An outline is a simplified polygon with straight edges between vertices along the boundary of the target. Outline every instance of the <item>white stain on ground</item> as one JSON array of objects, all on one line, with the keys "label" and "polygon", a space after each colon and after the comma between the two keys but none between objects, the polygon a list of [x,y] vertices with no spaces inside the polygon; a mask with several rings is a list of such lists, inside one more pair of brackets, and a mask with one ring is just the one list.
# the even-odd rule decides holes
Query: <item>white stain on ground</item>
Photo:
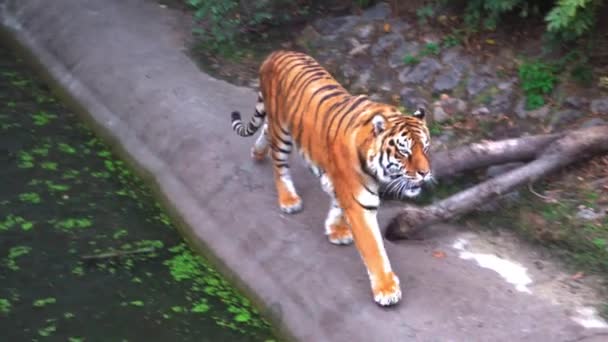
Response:
[{"label": "white stain on ground", "polygon": [[[532,284],[532,280],[527,273],[527,268],[519,264],[497,256],[493,254],[483,253],[476,253],[472,251],[469,241],[460,237],[451,246],[459,252],[459,257],[466,260],[475,260],[479,266],[495,271],[508,282],[514,285],[518,291],[531,294],[533,292],[527,287]],[[608,322],[601,318],[595,308],[583,306],[575,308],[576,314],[570,317],[575,322],[586,328],[608,329]]]},{"label": "white stain on ground", "polygon": [[493,254],[481,253],[476,253],[469,251],[469,244],[467,240],[460,238],[453,243],[452,247],[459,251],[459,257],[466,260],[472,260],[476,261],[478,265],[484,268],[490,269],[496,272],[508,282],[514,285],[517,290],[521,292],[531,293],[531,290],[527,286],[532,283],[532,279],[528,276],[526,268],[519,264],[497,256]]},{"label": "white stain on ground", "polygon": [[604,329],[608,328],[608,323],[600,317],[596,309],[589,307],[584,307],[576,309],[577,314],[571,317],[574,321],[586,328],[604,328]]}]

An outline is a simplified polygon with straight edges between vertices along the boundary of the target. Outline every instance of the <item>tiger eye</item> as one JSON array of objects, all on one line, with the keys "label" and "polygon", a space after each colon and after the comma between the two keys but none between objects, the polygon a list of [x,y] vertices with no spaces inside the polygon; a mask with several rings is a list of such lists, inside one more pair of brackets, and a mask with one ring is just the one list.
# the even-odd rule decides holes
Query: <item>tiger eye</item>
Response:
[{"label": "tiger eye", "polygon": [[390,140],[389,143],[390,146],[395,146],[395,144],[394,140]]}]

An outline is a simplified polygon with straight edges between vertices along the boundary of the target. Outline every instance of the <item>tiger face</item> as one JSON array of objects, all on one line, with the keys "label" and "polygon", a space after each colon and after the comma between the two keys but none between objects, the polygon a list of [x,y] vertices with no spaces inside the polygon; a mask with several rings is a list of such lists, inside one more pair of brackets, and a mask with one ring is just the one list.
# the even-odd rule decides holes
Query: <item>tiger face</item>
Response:
[{"label": "tiger face", "polygon": [[428,154],[430,143],[430,135],[424,119],[424,109],[418,109],[411,117],[399,113],[388,116],[378,115],[372,119],[373,130],[375,135],[375,141],[368,153],[368,168],[379,182],[381,196],[400,199],[416,197],[420,194],[423,184],[432,180],[432,175],[430,161]]}]

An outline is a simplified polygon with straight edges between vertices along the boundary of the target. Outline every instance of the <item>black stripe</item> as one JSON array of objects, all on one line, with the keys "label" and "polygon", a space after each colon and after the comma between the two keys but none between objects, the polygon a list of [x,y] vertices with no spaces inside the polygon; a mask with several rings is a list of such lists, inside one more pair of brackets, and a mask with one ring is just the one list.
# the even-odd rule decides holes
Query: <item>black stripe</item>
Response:
[{"label": "black stripe", "polygon": [[286,150],[282,148],[278,147],[272,147],[272,148],[275,152],[279,152],[287,154],[290,154],[291,152],[291,150]]},{"label": "black stripe", "polygon": [[292,142],[290,141],[286,141],[279,135],[277,135],[278,140],[279,140],[284,144],[290,146],[292,146]]},{"label": "black stripe", "polygon": [[359,202],[355,196],[353,195],[352,197],[357,204],[363,208],[368,211],[373,211],[378,210],[378,206],[371,206],[365,205]]},{"label": "black stripe", "polygon": [[[343,95],[345,93],[341,90],[340,90],[324,95],[319,101],[315,110],[314,115],[313,125],[316,127],[319,111],[321,106],[325,101],[337,96]],[[311,147],[312,139],[308,141],[307,147],[307,151],[311,152]],[[325,117],[329,115],[329,113],[325,113]]]},{"label": "black stripe", "polygon": [[337,125],[335,132],[336,133],[333,138],[332,141],[333,142],[335,141],[338,135],[341,126],[345,118],[355,109],[362,103],[367,100],[367,96],[363,96],[356,101],[344,112]]},{"label": "black stripe", "polygon": [[274,165],[279,168],[289,168],[289,165],[286,163],[276,163],[276,161]]},{"label": "black stripe", "polygon": [[364,182],[361,182],[361,184],[365,189],[365,190],[374,195],[377,196],[378,194],[370,189],[369,188]]},{"label": "black stripe", "polygon": [[[289,85],[289,88],[285,89],[294,89],[296,90],[290,93],[296,98],[300,95],[304,88],[310,84],[311,80],[317,80],[321,78],[325,73],[322,68],[318,69],[312,68],[313,69],[303,71],[297,76],[294,79]],[[292,101],[290,101],[286,109],[293,117],[296,114],[299,108],[299,102]],[[294,102],[298,105],[295,110],[291,111],[294,106]],[[304,99],[302,96],[300,100]]]},{"label": "black stripe", "polygon": [[366,160],[366,157],[361,154],[359,151],[358,156],[361,168],[365,174],[366,174],[373,179],[375,179],[375,177],[373,176],[368,168]]},{"label": "black stripe", "polygon": [[[330,129],[332,123],[336,116],[334,113],[334,110],[338,110],[338,114],[340,112],[341,108],[349,102],[352,98],[353,97],[345,97],[342,101],[335,103],[328,109],[328,113],[324,116],[322,126],[322,130],[327,130],[327,134],[329,137],[329,127]],[[327,121],[330,117],[332,118],[331,122],[330,121],[329,126],[327,126]]]},{"label": "black stripe", "polygon": [[[326,85],[316,89],[310,97],[307,105],[305,109],[308,108],[313,99],[319,94],[325,91],[329,90],[336,89],[338,86],[334,84],[329,84],[331,85]],[[300,138],[303,131],[302,121],[305,114],[306,114],[306,110],[300,117],[299,124],[298,124],[296,133],[294,137],[297,142],[300,142]],[[301,143],[300,146],[302,145]]]}]

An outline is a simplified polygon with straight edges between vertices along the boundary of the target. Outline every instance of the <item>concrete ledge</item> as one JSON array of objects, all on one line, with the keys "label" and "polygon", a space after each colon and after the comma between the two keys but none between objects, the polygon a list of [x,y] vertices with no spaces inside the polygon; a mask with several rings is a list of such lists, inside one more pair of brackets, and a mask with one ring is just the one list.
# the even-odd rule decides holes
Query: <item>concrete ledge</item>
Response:
[{"label": "concrete ledge", "polygon": [[229,114],[233,109],[252,114],[255,98],[254,91],[225,83],[202,73],[183,51],[183,33],[175,29],[178,18],[149,0],[0,0],[0,20],[3,32],[30,53],[71,101],[77,106],[140,167],[158,187],[159,192],[183,221],[184,232],[259,302],[284,334],[303,341],[437,341],[460,340],[499,341],[571,341],[585,335],[585,329],[573,322],[562,308],[530,295],[517,293],[494,273],[457,258],[435,259],[429,256],[433,248],[449,249],[453,233],[418,244],[387,244],[388,253],[403,284],[404,302],[396,307],[384,310],[373,303],[365,270],[354,247],[335,247],[325,240],[322,227],[329,202],[314,179],[302,168],[294,169],[294,178],[304,200],[304,212],[295,216],[284,216],[277,208],[270,164],[255,165],[249,158],[249,149],[253,141],[236,137],[230,129]]}]

